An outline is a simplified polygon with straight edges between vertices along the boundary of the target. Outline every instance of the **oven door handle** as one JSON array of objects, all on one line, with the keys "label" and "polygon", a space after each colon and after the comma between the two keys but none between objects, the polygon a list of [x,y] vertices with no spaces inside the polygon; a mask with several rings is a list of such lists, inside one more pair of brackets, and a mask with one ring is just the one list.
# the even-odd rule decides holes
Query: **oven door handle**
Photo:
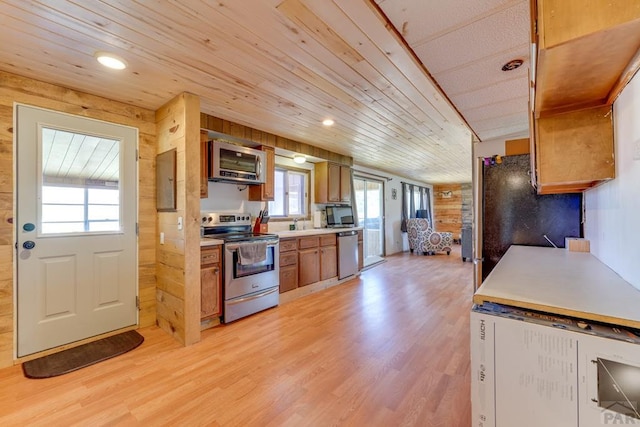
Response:
[{"label": "oven door handle", "polygon": [[228,305],[233,305],[257,299],[271,294],[279,291],[279,287],[275,287],[259,294],[249,296],[230,300],[227,300],[226,303]]},{"label": "oven door handle", "polygon": [[[229,251],[230,252],[232,252],[239,248],[240,246],[245,245],[252,245],[250,244],[257,242],[255,241],[252,242],[236,243],[225,244],[225,249]],[[273,247],[278,244],[279,240],[267,240],[266,242],[268,247]]]}]

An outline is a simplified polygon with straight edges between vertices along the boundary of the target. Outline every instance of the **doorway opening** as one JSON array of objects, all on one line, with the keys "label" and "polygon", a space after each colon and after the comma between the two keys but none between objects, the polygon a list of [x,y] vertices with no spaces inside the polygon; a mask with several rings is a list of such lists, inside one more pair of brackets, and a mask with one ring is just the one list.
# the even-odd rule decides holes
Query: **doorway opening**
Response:
[{"label": "doorway opening", "polygon": [[384,225],[384,182],[367,177],[361,176],[354,176],[354,185],[356,205],[358,217],[358,224],[364,227],[363,232],[363,265],[366,267],[382,261],[385,254],[384,250],[385,246]]}]

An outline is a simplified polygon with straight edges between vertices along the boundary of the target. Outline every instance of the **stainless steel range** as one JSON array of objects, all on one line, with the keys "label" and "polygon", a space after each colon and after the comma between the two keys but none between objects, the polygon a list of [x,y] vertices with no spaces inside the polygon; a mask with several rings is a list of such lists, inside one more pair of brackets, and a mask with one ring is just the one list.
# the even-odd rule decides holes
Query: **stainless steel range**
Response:
[{"label": "stainless steel range", "polygon": [[201,212],[202,237],[220,239],[224,241],[223,250],[223,313],[222,322],[227,323],[279,304],[279,238],[275,234],[253,233],[251,227],[251,215],[244,213],[215,213]]}]

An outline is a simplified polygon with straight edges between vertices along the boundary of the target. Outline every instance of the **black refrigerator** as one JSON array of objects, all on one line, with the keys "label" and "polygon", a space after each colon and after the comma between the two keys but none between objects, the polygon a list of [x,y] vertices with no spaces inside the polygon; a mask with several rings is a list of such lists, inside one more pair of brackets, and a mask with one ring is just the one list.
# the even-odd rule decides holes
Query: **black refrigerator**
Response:
[{"label": "black refrigerator", "polygon": [[550,195],[538,195],[530,183],[530,156],[527,154],[502,157],[502,163],[484,164],[482,174],[483,179],[482,234],[482,281],[486,278],[511,245],[542,246],[553,246],[549,240],[558,247],[565,247],[565,237],[582,237],[582,193]]}]

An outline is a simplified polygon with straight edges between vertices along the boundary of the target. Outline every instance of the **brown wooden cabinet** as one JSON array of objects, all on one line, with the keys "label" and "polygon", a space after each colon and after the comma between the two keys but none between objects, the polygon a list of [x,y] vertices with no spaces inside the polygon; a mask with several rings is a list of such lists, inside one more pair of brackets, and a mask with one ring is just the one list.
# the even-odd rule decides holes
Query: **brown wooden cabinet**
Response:
[{"label": "brown wooden cabinet", "polygon": [[331,279],[336,279],[338,275],[337,235],[333,233],[291,238],[280,239],[280,293],[291,291],[299,287],[307,286],[315,283]]},{"label": "brown wooden cabinet", "polygon": [[220,266],[221,252],[220,246],[207,246],[201,248],[201,319],[210,318],[221,315],[221,270]]},{"label": "brown wooden cabinet", "polygon": [[265,183],[258,185],[253,185],[249,186],[248,200],[253,201],[273,201],[275,197],[275,148],[268,146],[261,146],[260,149],[266,153],[265,179]]},{"label": "brown wooden cabinet", "polygon": [[315,164],[314,168],[315,172],[315,203],[349,203],[351,200],[351,167],[329,162],[320,162]]},{"label": "brown wooden cabinet", "polygon": [[320,256],[319,260],[320,268],[320,280],[326,280],[338,276],[337,265],[337,245],[336,234],[320,235]]},{"label": "brown wooden cabinet", "polygon": [[319,237],[315,236],[311,236],[309,237],[302,237],[298,239],[298,286],[305,286],[319,281],[320,279]]},{"label": "brown wooden cabinet", "polygon": [[640,62],[637,57],[637,49],[640,44],[640,8],[633,2],[609,2],[597,0],[532,0],[532,41],[534,49],[532,63],[538,63],[531,77],[531,111],[530,124],[532,168],[531,181],[540,194],[579,192],[615,177],[611,104],[640,67]]},{"label": "brown wooden cabinet", "polygon": [[536,177],[538,193],[545,194],[579,192],[607,180],[613,179],[615,175],[612,115],[612,106],[604,106],[538,118],[535,124],[535,135]]},{"label": "brown wooden cabinet", "polygon": [[537,60],[535,109],[537,113],[567,108],[574,110],[580,108],[611,104],[638,68],[638,61],[633,61],[640,42],[640,8],[636,2],[589,0],[538,0],[533,2],[536,10],[533,15],[537,20]]},{"label": "brown wooden cabinet", "polygon": [[200,135],[200,163],[201,167],[200,176],[200,198],[207,198],[208,196],[208,133],[206,130],[201,130]]},{"label": "brown wooden cabinet", "polygon": [[286,292],[298,288],[298,244],[297,239],[293,238],[294,239],[280,239],[280,258],[279,263],[280,267],[279,278],[279,289],[280,293]]}]

